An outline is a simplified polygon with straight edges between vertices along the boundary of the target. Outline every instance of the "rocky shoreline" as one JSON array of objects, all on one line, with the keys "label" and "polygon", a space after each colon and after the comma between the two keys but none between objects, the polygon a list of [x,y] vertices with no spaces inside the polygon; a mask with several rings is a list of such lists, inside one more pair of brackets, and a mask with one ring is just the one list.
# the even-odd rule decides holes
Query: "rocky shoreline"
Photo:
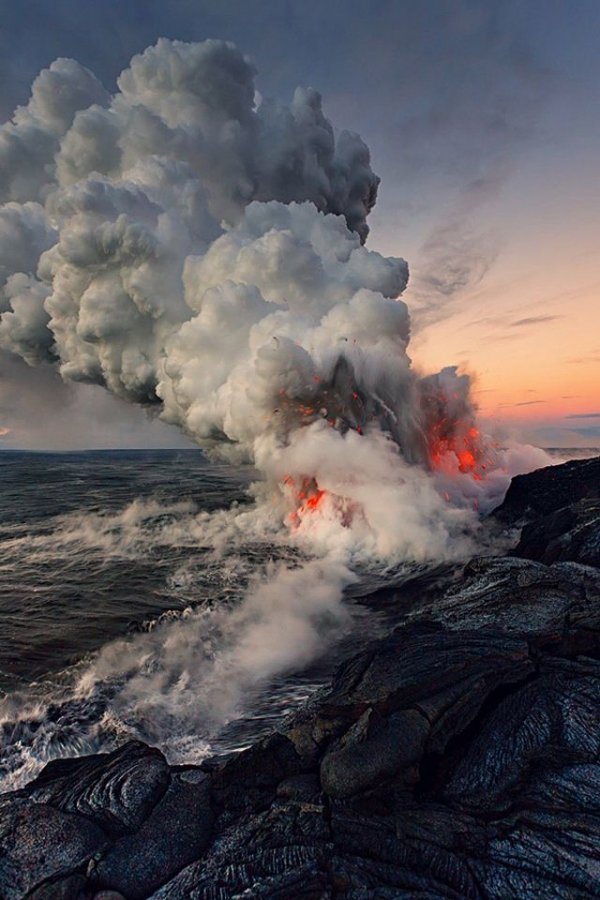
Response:
[{"label": "rocky shoreline", "polygon": [[503,505],[494,514],[500,528],[515,530],[515,548],[510,556],[477,559],[441,570],[435,581],[413,586],[411,600],[400,607],[395,631],[341,665],[333,681],[271,735],[223,764],[170,767],[157,749],[132,741],[110,754],[53,761],[25,789],[0,797],[0,896],[6,900],[110,900],[148,898],[218,900],[233,898],[485,898],[594,898],[600,895],[600,458],[564,464],[514,479]]}]

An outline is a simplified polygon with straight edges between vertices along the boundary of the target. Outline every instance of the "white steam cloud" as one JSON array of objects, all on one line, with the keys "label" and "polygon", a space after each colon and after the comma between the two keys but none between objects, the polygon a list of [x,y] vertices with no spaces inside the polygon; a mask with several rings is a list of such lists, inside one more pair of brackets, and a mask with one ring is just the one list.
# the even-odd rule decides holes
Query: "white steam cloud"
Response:
[{"label": "white steam cloud", "polygon": [[[71,60],[57,60],[35,80],[29,105],[19,108],[0,133],[3,178],[0,214],[0,346],[30,363],[53,362],[64,379],[99,384],[128,401],[159,406],[163,419],[180,426],[211,452],[254,461],[269,475],[269,462],[300,426],[328,424],[342,433],[386,433],[409,463],[428,461],[432,417],[445,422],[441,439],[454,441],[456,429],[472,426],[468,380],[451,370],[421,381],[412,370],[407,352],[409,324],[407,308],[398,298],[409,279],[406,262],[365,249],[367,216],[376,199],[378,180],[370,168],[368,149],[357,135],[343,132],[336,137],[316,91],[298,88],[289,107],[262,100],[255,90],[253,67],[234,45],[218,41],[190,44],[162,39],[135,58],[118,79],[119,91],[111,98],[90,72]],[[307,469],[292,476],[317,477]]]},{"label": "white steam cloud", "polygon": [[411,328],[406,305],[399,298],[409,280],[407,263],[366,249],[367,217],[375,202],[379,180],[371,170],[368,149],[356,133],[334,133],[315,90],[297,89],[289,106],[261,99],[254,86],[254,68],[233,44],[218,41],[190,44],[162,39],[135,58],[118,79],[118,92],[111,97],[91,73],[72,60],[58,59],[33,82],[31,101],[0,129],[0,315],[0,346],[31,364],[54,364],[64,380],[97,384],[133,403],[154,405],[164,420],[179,426],[210,454],[253,462],[265,476],[253,511],[186,521],[185,532],[215,543],[268,534],[285,523],[286,540],[320,558],[292,571],[282,567],[248,590],[239,606],[188,619],[122,645],[105,648],[76,690],[93,692],[98,681],[124,677],[116,705],[157,726],[199,704],[220,722],[229,719],[246,687],[310,659],[345,620],[341,596],[352,566],[461,556],[473,551],[479,510],[499,499],[512,474],[547,462],[533,451],[509,456],[490,447],[477,429],[468,378],[451,368],[423,378],[413,370],[407,351]]}]

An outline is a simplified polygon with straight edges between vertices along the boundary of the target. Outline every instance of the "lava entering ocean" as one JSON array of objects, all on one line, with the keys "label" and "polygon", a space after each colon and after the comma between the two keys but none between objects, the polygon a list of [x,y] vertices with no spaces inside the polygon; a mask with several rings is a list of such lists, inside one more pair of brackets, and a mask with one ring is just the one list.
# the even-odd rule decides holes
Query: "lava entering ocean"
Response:
[{"label": "lava entering ocean", "polygon": [[[288,106],[262,99],[254,83],[255,68],[233,44],[217,41],[191,44],[163,39],[132,59],[112,97],[91,73],[72,60],[58,59],[33,82],[31,99],[0,132],[0,346],[46,374],[52,365],[66,381],[100,386],[127,402],[144,405],[184,431],[211,457],[253,463],[263,477],[252,488],[256,502],[160,522],[147,531],[149,555],[161,547],[194,546],[217,558],[238,555],[239,571],[254,570],[234,602],[202,604],[177,620],[105,647],[78,678],[72,693],[79,711],[81,699],[112,697],[109,709],[119,731],[170,745],[176,756],[237,714],[245,695],[274,675],[304,665],[340,635],[350,616],[343,592],[362,571],[465,558],[480,549],[481,522],[478,513],[498,503],[512,474],[546,463],[538,454],[492,452],[476,421],[468,377],[451,366],[427,377],[416,371],[409,356],[410,318],[401,296],[408,283],[408,263],[367,248],[367,218],[376,200],[379,180],[371,168],[368,148],[356,134],[333,130],[315,90],[298,88]],[[115,541],[129,553],[146,531],[136,504],[114,516],[104,530],[76,522],[61,539],[70,547],[96,540],[105,554]]]},{"label": "lava entering ocean", "polygon": [[300,478],[299,482],[290,475],[285,475],[282,481],[283,488],[288,494],[293,508],[288,517],[288,522],[291,527],[297,527],[305,515],[319,509],[327,495],[326,491],[319,488],[315,478],[305,476]]},{"label": "lava entering ocean", "polygon": [[[461,484],[466,476],[475,482],[482,482],[481,489],[485,492],[484,480],[489,466],[496,472],[500,464],[492,443],[476,426],[476,409],[470,399],[469,378],[452,369],[421,379],[415,378],[412,384],[412,414],[406,421],[402,432],[399,427],[400,410],[394,397],[388,394],[385,402],[376,391],[369,392],[356,373],[352,363],[342,354],[335,363],[330,377],[314,376],[303,384],[295,384],[295,396],[284,389],[279,390],[273,416],[281,430],[280,439],[285,443],[290,432],[308,430],[317,423],[332,430],[343,438],[351,432],[369,442],[375,433],[385,436],[405,461],[443,479],[435,482],[441,496],[447,501],[461,492]],[[291,509],[286,520],[293,533],[309,521],[314,512],[333,514],[342,526],[349,527],[358,511],[357,503],[349,501],[343,492],[335,493],[321,487],[319,466],[312,473],[305,470],[294,475],[286,471],[279,485]],[[478,498],[468,503],[478,509]],[[448,486],[455,482],[451,493]],[[406,478],[406,471],[399,478]]]},{"label": "lava entering ocean", "polygon": [[[163,39],[130,61],[112,97],[90,72],[71,60],[57,60],[33,82],[31,101],[1,128],[0,243],[0,346],[33,365],[52,364],[65,380],[98,384],[125,400],[152,407],[166,421],[184,429],[210,456],[254,463],[272,485],[288,474],[296,482],[296,515],[321,514],[330,497],[351,498],[364,479],[425,484],[407,465],[431,474],[456,472],[481,480],[490,467],[476,423],[468,378],[451,366],[425,378],[415,371],[407,352],[410,335],[408,308],[400,298],[409,278],[406,261],[367,249],[367,217],[376,200],[379,180],[371,169],[368,148],[355,133],[335,133],[316,91],[297,89],[289,106],[261,100],[254,83],[255,69],[233,44],[217,41],[191,44]],[[304,459],[287,464],[301,446]],[[404,502],[423,502],[404,491]]]}]

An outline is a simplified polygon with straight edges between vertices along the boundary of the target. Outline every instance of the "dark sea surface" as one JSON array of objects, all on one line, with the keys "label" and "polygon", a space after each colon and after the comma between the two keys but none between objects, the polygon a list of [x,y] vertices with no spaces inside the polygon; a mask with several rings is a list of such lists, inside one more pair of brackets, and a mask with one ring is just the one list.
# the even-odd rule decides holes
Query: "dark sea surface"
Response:
[{"label": "dark sea surface", "polygon": [[[220,580],[209,566],[204,581],[196,585],[193,597],[178,576],[182,565],[202,561],[202,548],[169,546],[158,549],[152,534],[180,514],[202,510],[210,511],[250,502],[246,491],[254,473],[249,469],[209,465],[198,451],[138,450],[61,453],[0,453],[0,614],[3,628],[0,637],[0,690],[56,672],[112,638],[158,617],[167,610],[182,610],[192,603],[214,598]],[[121,523],[111,517],[133,504],[149,504],[147,510],[140,509],[140,529],[137,546],[119,542]]]},{"label": "dark sea surface", "polygon": [[[242,697],[228,691],[227,670],[213,664],[228,647],[248,650],[235,613],[255,575],[278,565],[294,568],[303,561],[283,540],[258,539],[231,530],[228,510],[250,510],[253,500],[248,488],[257,475],[251,468],[209,464],[198,451],[141,450],[61,453],[0,451],[0,791],[22,785],[50,758],[106,750],[128,737],[138,737],[161,747],[172,762],[190,762],[239,750],[270,728],[329,678],[339,659],[387,629],[389,613],[378,612],[362,599],[377,589],[413,576],[419,567],[384,573],[364,573],[346,594],[348,620],[317,658],[277,676],[244,680]],[[556,451],[560,458],[586,455],[584,451]]]},{"label": "dark sea surface", "polygon": [[[188,669],[204,666],[220,649],[223,628],[214,611],[235,609],[255,573],[282,561],[291,567],[298,563],[293,551],[280,543],[240,539],[215,551],[220,523],[212,524],[208,540],[196,524],[207,514],[252,506],[248,490],[256,474],[251,468],[213,465],[197,451],[138,450],[59,453],[0,452],[0,790],[19,786],[52,757],[105,750],[126,736],[139,737],[161,746],[173,761],[190,761],[238,750],[267,730],[329,677],[341,654],[361,645],[366,631],[373,637],[384,627],[382,618],[348,596],[351,618],[332,651],[305,668],[249,687],[238,716],[223,714],[213,722],[198,696],[198,723],[186,708],[191,698],[176,683]],[[122,660],[103,662],[115,639],[132,640],[132,644],[117,647]],[[130,699],[138,669],[152,686]],[[379,586],[381,581],[367,579],[349,593],[359,595]],[[161,709],[155,709],[144,691],[164,693]],[[183,653],[191,658],[172,667],[164,661]],[[183,647],[186,631],[202,648]]]}]

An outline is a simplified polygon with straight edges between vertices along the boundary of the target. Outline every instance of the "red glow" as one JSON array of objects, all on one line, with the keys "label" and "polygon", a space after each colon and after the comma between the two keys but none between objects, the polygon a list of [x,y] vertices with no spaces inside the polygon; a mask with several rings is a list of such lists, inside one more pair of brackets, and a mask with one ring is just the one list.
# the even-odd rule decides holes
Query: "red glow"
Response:
[{"label": "red glow", "polygon": [[483,461],[483,451],[480,434],[477,428],[473,426],[466,428],[462,427],[460,423],[451,423],[443,419],[431,427],[428,437],[429,455],[432,468],[438,470],[452,468],[452,459],[456,460],[460,473],[471,475],[474,480],[481,480],[486,467]]},{"label": "red glow", "polygon": [[328,492],[319,488],[315,479],[307,477],[303,477],[298,480],[288,474],[282,478],[282,483],[287,489],[295,508],[288,518],[289,523],[295,528],[298,527],[303,517],[308,513],[314,513],[322,504]]},{"label": "red glow", "polygon": [[473,470],[476,465],[475,455],[469,450],[454,450],[455,453],[459,461],[459,469],[464,472]]},{"label": "red glow", "polygon": [[324,497],[326,492],[323,490],[318,489],[317,492],[308,498],[305,505],[308,509],[313,510],[317,509],[321,503]]}]

